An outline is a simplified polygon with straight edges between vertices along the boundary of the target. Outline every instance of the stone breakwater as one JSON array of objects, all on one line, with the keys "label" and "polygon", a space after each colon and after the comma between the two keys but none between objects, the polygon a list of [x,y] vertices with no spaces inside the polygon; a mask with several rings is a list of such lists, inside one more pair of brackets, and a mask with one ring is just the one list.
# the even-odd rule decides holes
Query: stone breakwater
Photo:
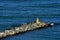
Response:
[{"label": "stone breakwater", "polygon": [[5,31],[0,31],[0,38],[2,38],[13,35],[24,32],[31,30],[32,30],[43,27],[47,27],[49,25],[47,23],[41,22],[40,21],[37,25],[35,22],[29,22],[31,23],[26,23],[16,27],[4,30]]}]

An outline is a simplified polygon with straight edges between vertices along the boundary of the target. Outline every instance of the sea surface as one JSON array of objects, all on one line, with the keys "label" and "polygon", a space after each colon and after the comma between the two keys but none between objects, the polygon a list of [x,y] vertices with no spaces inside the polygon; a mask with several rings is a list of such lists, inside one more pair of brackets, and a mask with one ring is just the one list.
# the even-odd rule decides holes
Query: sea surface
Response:
[{"label": "sea surface", "polygon": [[60,40],[60,0],[0,0],[0,30],[4,30],[8,28],[17,26],[21,24],[28,23],[26,22],[31,22],[35,21],[36,17],[38,17],[40,21],[46,22],[49,23],[55,23],[53,27],[46,28],[37,30],[31,31],[21,34],[15,35],[16,36],[11,36],[6,38],[0,39],[1,40]]}]

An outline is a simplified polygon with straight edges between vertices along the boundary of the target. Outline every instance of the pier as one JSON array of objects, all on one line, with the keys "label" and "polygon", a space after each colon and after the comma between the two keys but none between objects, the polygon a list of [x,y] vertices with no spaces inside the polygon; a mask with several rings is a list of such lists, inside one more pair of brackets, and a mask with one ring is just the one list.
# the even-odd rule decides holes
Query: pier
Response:
[{"label": "pier", "polygon": [[5,37],[14,35],[20,33],[32,30],[39,28],[51,26],[54,24],[49,24],[44,22],[40,22],[38,18],[37,17],[36,21],[28,23],[26,23],[22,25],[12,28],[8,29],[5,30],[0,32],[0,38],[4,38]]}]

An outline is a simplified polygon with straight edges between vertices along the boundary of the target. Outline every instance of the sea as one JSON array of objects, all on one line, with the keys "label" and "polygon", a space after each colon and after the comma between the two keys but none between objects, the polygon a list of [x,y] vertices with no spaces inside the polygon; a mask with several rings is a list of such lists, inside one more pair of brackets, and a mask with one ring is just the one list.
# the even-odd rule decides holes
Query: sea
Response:
[{"label": "sea", "polygon": [[11,36],[1,39],[0,40],[60,40],[60,0],[0,0],[0,31],[5,30],[9,28],[17,26],[21,24],[28,23],[26,22],[31,22],[35,21],[36,17],[38,17],[40,21],[48,23],[54,23],[53,27],[43,28],[42,30],[42,28],[38,30],[33,30],[25,33],[12,36]]}]

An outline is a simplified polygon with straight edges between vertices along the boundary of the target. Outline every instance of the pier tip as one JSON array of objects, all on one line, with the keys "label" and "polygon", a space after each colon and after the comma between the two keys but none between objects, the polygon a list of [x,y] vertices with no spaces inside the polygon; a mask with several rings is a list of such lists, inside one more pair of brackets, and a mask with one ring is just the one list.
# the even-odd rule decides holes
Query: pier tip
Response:
[{"label": "pier tip", "polygon": [[55,24],[53,23],[49,24],[52,26]]}]

